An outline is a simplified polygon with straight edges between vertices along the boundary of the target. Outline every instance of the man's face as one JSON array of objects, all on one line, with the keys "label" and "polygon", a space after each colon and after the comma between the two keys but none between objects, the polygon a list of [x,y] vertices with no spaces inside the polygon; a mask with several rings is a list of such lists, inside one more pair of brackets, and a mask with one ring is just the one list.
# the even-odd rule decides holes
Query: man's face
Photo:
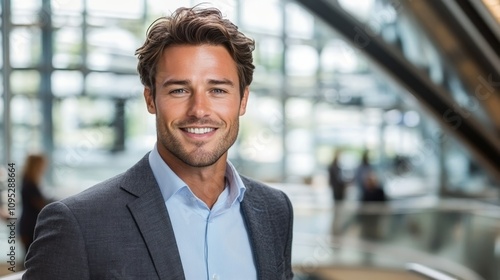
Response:
[{"label": "man's face", "polygon": [[248,86],[244,91],[244,95],[240,99],[239,82],[236,64],[228,52],[223,46],[204,45],[193,46],[187,45],[170,46],[165,49],[157,67],[156,84],[156,96],[154,101],[149,88],[146,88],[144,93],[149,113],[156,114],[156,120],[159,151],[165,161],[181,162],[191,167],[203,167],[212,165],[222,158],[225,162],[227,156],[226,152],[232,145],[236,139],[239,127],[239,117],[245,113],[248,96]]}]

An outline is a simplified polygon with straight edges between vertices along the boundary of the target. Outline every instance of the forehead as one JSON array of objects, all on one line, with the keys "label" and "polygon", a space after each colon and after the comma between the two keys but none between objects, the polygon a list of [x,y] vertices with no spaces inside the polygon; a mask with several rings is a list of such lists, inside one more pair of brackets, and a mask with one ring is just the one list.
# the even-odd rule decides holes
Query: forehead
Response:
[{"label": "forehead", "polygon": [[227,49],[221,45],[213,45],[203,44],[201,45],[176,45],[168,47],[164,50],[159,60],[157,68],[157,75],[161,76],[175,76],[175,78],[185,78],[205,76],[222,76],[237,82],[238,77],[236,64]]}]

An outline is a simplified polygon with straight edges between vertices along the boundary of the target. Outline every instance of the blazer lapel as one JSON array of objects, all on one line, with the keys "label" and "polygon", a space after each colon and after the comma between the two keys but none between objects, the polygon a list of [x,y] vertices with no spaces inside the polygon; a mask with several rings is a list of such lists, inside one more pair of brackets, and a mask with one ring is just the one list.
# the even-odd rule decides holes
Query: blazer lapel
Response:
[{"label": "blazer lapel", "polygon": [[121,187],[125,190],[138,197],[127,205],[143,237],[153,262],[159,278],[163,280],[178,279],[185,279],[181,261],[170,220],[163,198],[148,162],[148,154],[142,160],[128,171],[126,183]]},{"label": "blazer lapel", "polygon": [[251,185],[246,184],[247,189],[243,200],[241,204],[241,211],[246,224],[254,256],[258,279],[264,280],[271,279],[277,279],[275,274],[276,270],[276,262],[275,253],[273,242],[272,229],[274,226],[269,218],[267,210],[259,198],[252,194],[252,190]]}]

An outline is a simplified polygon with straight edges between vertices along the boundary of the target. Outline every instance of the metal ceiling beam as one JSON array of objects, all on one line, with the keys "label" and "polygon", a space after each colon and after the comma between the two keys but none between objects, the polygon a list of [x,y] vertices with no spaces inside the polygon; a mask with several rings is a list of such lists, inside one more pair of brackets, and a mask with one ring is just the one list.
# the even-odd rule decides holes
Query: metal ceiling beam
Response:
[{"label": "metal ceiling beam", "polygon": [[[426,0],[408,1],[401,2],[408,13],[419,25],[419,29],[423,30],[438,52],[441,60],[446,61],[447,72],[459,78],[465,92],[469,95],[467,103],[462,102],[462,106],[466,108],[475,116],[479,116],[483,113],[488,119],[481,118],[483,126],[487,125],[496,130],[496,134],[500,137],[500,94],[499,90],[500,82],[500,61],[498,57],[476,28],[454,0],[444,0],[438,1]],[[450,85],[445,80],[442,85],[451,91]]]},{"label": "metal ceiling beam", "polygon": [[[491,48],[494,53],[495,53],[497,57],[500,57],[500,42],[498,38],[494,32],[487,23],[483,17],[476,9],[473,3],[469,0],[455,0],[455,4],[459,6],[462,11],[467,17],[474,26],[477,31],[484,39]],[[479,1],[473,0],[477,3]]]},{"label": "metal ceiling beam", "polygon": [[443,22],[454,35],[455,39],[459,41],[460,45],[465,47],[470,54],[486,73],[493,74],[493,81],[498,81],[500,77],[500,42],[492,31],[468,0],[448,0],[444,1],[427,1],[438,14]]},{"label": "metal ceiling beam", "polygon": [[473,157],[477,159],[480,164],[490,171],[493,177],[500,181],[500,141],[489,131],[485,129],[471,115],[467,114],[456,108],[460,108],[453,100],[445,89],[433,83],[425,73],[413,65],[402,56],[401,52],[385,42],[375,34],[365,25],[354,18],[337,5],[328,3],[323,0],[298,0],[296,1],[308,9],[345,38],[350,43],[364,53],[382,69],[386,72],[397,82],[407,89],[429,111],[445,130],[457,137],[460,141],[468,147]]}]

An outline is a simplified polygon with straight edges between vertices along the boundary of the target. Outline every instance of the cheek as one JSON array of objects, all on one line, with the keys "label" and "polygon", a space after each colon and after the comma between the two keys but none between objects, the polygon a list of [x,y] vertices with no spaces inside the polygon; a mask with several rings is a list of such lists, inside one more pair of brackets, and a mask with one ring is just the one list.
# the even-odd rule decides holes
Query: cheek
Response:
[{"label": "cheek", "polygon": [[157,111],[159,115],[160,115],[162,119],[170,119],[174,118],[179,115],[182,110],[182,106],[178,104],[172,104],[171,102],[167,102],[163,100],[157,103]]},{"label": "cheek", "polygon": [[162,120],[162,122],[167,123],[171,122],[173,119],[172,113],[174,113],[170,110],[163,110],[159,112],[159,114]]},{"label": "cheek", "polygon": [[170,124],[172,122],[171,111],[164,108],[161,108],[157,107],[157,115],[156,113],[157,119],[157,123],[161,123],[163,127],[164,126],[169,126],[169,122]]},{"label": "cheek", "polygon": [[218,108],[216,110],[218,116],[223,119],[226,119],[231,122],[240,116],[240,110],[239,104],[230,104],[232,105],[224,104],[226,105],[222,105]]}]

